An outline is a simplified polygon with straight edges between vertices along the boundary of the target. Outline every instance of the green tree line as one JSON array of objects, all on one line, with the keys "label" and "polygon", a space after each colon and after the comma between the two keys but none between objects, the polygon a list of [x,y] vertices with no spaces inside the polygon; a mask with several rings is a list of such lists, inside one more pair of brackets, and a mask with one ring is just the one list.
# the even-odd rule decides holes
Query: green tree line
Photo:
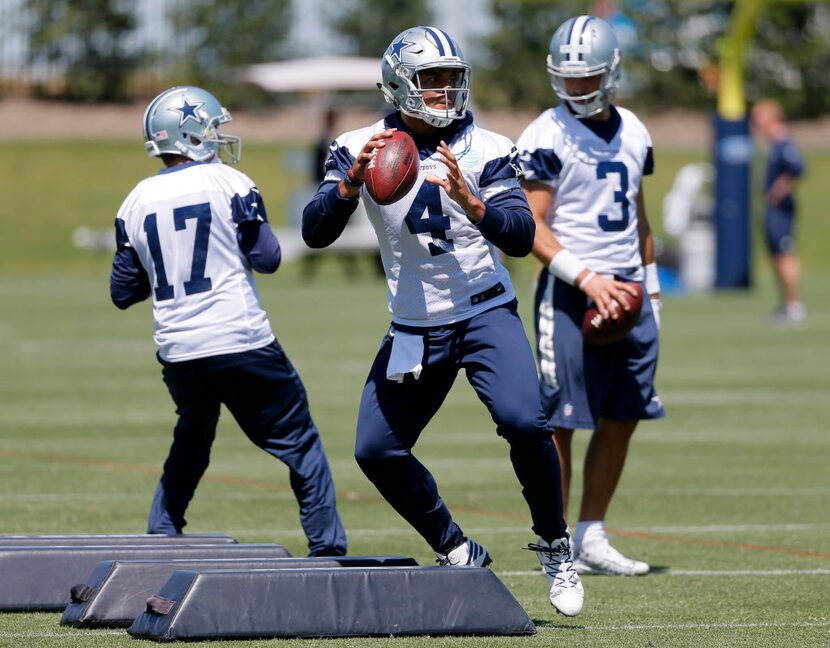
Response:
[{"label": "green tree line", "polygon": [[[286,44],[293,20],[291,0],[178,0],[170,3],[166,18],[178,44],[173,53],[154,51],[139,43],[135,8],[121,0],[29,0],[26,4],[30,61],[50,64],[63,71],[63,82],[34,88],[42,94],[74,101],[123,101],[137,94],[135,80],[164,57],[169,58],[161,78],[150,79],[156,90],[172,83],[199,84],[230,98],[236,107],[273,101],[262,92],[238,83],[238,70],[243,65],[290,57]],[[493,28],[478,45],[473,80],[476,103],[482,107],[501,109],[542,109],[554,100],[544,66],[549,40],[556,26],[572,15],[592,12],[609,20],[621,38],[624,59],[623,100],[644,110],[667,107],[712,108],[717,81],[717,43],[728,28],[733,2],[662,0],[589,1],[585,0],[489,0]],[[830,111],[830,3],[818,1],[772,2],[762,10],[746,59],[746,93],[749,100],[765,95],[778,98],[792,117],[814,117]],[[395,34],[410,25],[435,22],[429,0],[345,0],[327,11],[326,24],[337,36],[343,53],[378,57]]]}]

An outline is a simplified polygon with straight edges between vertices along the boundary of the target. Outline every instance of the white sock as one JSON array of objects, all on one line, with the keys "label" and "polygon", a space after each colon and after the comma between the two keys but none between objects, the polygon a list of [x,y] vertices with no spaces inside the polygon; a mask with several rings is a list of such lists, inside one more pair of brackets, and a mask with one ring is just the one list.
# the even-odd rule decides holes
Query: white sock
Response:
[{"label": "white sock", "polygon": [[580,548],[584,542],[590,543],[595,539],[599,539],[605,537],[606,533],[605,531],[604,520],[591,520],[587,521],[579,521],[577,525],[576,530],[573,536],[572,545],[572,550],[574,555],[578,554]]}]

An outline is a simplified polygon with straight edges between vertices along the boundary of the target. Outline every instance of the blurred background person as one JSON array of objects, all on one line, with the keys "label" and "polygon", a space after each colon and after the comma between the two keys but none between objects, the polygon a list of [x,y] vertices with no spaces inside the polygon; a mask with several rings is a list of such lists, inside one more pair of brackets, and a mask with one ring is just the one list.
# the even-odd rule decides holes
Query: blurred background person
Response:
[{"label": "blurred background person", "polygon": [[801,154],[789,134],[781,104],[772,99],[761,99],[754,106],[751,113],[752,125],[758,135],[768,143],[765,177],[763,187],[765,241],[772,260],[780,297],[780,304],[772,315],[774,322],[784,325],[796,325],[805,321],[806,311],[799,294],[800,274],[800,263],[796,254],[795,237],[795,226],[797,207],[794,192],[798,180],[803,176],[805,169]]}]

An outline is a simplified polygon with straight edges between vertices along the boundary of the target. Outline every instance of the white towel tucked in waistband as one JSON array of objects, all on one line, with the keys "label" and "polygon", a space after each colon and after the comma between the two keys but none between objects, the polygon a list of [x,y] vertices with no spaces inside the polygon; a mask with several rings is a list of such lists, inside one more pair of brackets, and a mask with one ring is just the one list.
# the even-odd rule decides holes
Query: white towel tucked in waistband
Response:
[{"label": "white towel tucked in waistband", "polygon": [[387,379],[401,383],[407,373],[411,373],[416,380],[420,377],[424,352],[424,340],[422,335],[406,333],[401,331],[395,331],[386,373]]}]

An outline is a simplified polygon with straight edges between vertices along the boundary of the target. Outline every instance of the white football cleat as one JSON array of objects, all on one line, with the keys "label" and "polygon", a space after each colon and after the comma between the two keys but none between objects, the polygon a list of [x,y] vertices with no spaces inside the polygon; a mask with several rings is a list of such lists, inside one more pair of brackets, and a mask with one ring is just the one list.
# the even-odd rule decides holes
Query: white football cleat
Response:
[{"label": "white football cleat", "polygon": [[463,544],[458,546],[445,555],[436,552],[437,562],[441,566],[482,567],[490,565],[493,561],[486,549],[481,545],[469,539],[467,539]]},{"label": "white football cleat", "polygon": [[576,571],[580,574],[592,574],[635,576],[647,574],[650,570],[648,563],[627,558],[609,544],[607,537],[602,536],[587,543],[583,541],[573,562]]},{"label": "white football cleat", "polygon": [[584,600],[584,590],[578,574],[574,568],[571,555],[569,538],[566,536],[549,543],[540,537],[537,544],[529,544],[527,548],[535,552],[541,564],[548,581],[550,602],[557,611],[566,616],[576,616],[581,612]]}]

